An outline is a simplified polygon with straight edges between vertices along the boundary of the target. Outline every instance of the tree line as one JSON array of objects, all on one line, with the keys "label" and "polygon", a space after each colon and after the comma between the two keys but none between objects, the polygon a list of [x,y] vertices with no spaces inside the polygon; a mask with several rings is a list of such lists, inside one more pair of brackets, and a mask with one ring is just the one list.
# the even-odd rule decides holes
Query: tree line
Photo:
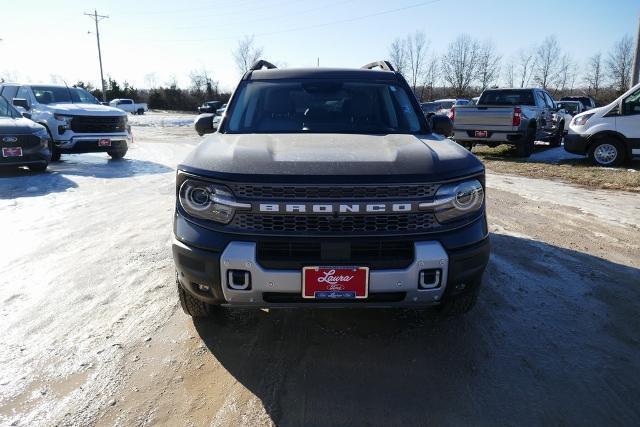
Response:
[{"label": "tree line", "polygon": [[446,50],[440,54],[431,50],[429,41],[423,32],[417,31],[403,38],[396,38],[388,48],[389,58],[399,72],[403,74],[421,102],[441,97],[469,98],[480,94],[484,89],[497,86],[519,88],[533,86],[542,87],[558,97],[568,95],[592,95],[599,103],[606,104],[630,88],[633,57],[633,42],[631,36],[627,35],[618,40],[607,53],[597,52],[582,65],[567,51],[563,50],[555,36],[549,36],[537,44],[521,49],[515,54],[507,58],[499,54],[491,40],[480,41],[467,34],[461,34],[447,46]]}]

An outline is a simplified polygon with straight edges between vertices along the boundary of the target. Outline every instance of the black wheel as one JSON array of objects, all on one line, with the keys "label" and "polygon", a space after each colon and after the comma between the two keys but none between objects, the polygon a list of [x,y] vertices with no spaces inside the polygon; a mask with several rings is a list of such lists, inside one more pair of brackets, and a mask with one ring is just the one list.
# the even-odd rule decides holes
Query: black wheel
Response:
[{"label": "black wheel", "polygon": [[440,313],[445,316],[460,316],[465,314],[472,310],[476,303],[481,285],[481,279],[477,279],[468,285],[468,290],[467,290],[460,294],[446,298],[439,307]]},{"label": "black wheel", "polygon": [[110,157],[115,160],[117,160],[121,159],[126,155],[127,151],[127,149],[123,149],[125,150],[112,150],[107,152]]},{"label": "black wheel", "polygon": [[525,140],[521,143],[516,146],[516,153],[517,157],[528,158],[533,153],[535,142],[536,130],[533,128],[529,128]]},{"label": "black wheel", "polygon": [[33,172],[42,172],[46,171],[47,167],[48,167],[48,163],[42,163],[44,164],[32,165],[28,165],[29,170],[30,170]]},{"label": "black wheel", "polygon": [[559,125],[557,134],[551,139],[550,144],[551,147],[557,147],[561,145],[563,139],[564,129],[564,122],[563,122]]},{"label": "black wheel", "polygon": [[60,160],[61,156],[61,154],[59,150],[55,145],[52,135],[48,128],[46,128],[49,135],[50,142],[49,143],[49,147],[51,154],[51,162],[56,162]]},{"label": "black wheel", "polygon": [[179,282],[176,275],[176,282],[178,297],[182,308],[185,313],[190,316],[194,318],[205,318],[210,317],[212,311],[210,305],[199,300],[194,297],[189,293],[185,290]]},{"label": "black wheel", "polygon": [[137,114],[140,115],[144,115],[144,110],[142,109],[138,109]]},{"label": "black wheel", "polygon": [[612,167],[615,166],[619,166],[623,164],[625,157],[623,144],[618,140],[612,137],[604,137],[595,141],[591,146],[589,150],[589,158],[595,165]]}]

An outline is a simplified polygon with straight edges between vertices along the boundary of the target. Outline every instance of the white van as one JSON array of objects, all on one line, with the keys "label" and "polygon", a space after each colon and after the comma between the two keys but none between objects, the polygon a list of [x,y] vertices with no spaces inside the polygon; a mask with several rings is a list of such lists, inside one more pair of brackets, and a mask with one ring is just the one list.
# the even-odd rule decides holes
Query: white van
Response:
[{"label": "white van", "polygon": [[597,165],[608,166],[617,166],[634,158],[640,158],[640,84],[638,84],[609,105],[590,110],[575,116],[570,124],[568,133],[564,140],[565,151],[576,154],[588,155],[592,162]]}]

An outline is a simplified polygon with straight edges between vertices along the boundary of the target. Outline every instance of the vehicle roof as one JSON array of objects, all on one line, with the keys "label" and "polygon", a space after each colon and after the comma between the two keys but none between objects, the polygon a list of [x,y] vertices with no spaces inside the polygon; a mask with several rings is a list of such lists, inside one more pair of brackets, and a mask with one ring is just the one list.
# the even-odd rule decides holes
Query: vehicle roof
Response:
[{"label": "vehicle roof", "polygon": [[396,73],[390,71],[362,69],[334,68],[287,68],[285,69],[267,69],[251,71],[245,74],[243,80],[266,80],[306,78],[331,79],[360,79],[383,80],[397,80]]}]

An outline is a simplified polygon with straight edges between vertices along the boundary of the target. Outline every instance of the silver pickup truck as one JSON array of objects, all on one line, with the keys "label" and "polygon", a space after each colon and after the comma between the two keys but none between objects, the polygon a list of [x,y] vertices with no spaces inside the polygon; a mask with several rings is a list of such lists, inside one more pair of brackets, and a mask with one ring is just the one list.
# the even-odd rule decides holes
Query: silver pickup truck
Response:
[{"label": "silver pickup truck", "polygon": [[456,106],[453,111],[454,131],[453,139],[460,144],[470,149],[477,144],[484,144],[492,147],[502,144],[508,144],[516,146],[518,157],[529,157],[533,151],[535,140],[549,141],[552,146],[560,145],[565,128],[564,117],[556,115],[557,107],[552,97],[544,89],[490,89],[483,92],[478,101],[477,105],[469,106]]}]

